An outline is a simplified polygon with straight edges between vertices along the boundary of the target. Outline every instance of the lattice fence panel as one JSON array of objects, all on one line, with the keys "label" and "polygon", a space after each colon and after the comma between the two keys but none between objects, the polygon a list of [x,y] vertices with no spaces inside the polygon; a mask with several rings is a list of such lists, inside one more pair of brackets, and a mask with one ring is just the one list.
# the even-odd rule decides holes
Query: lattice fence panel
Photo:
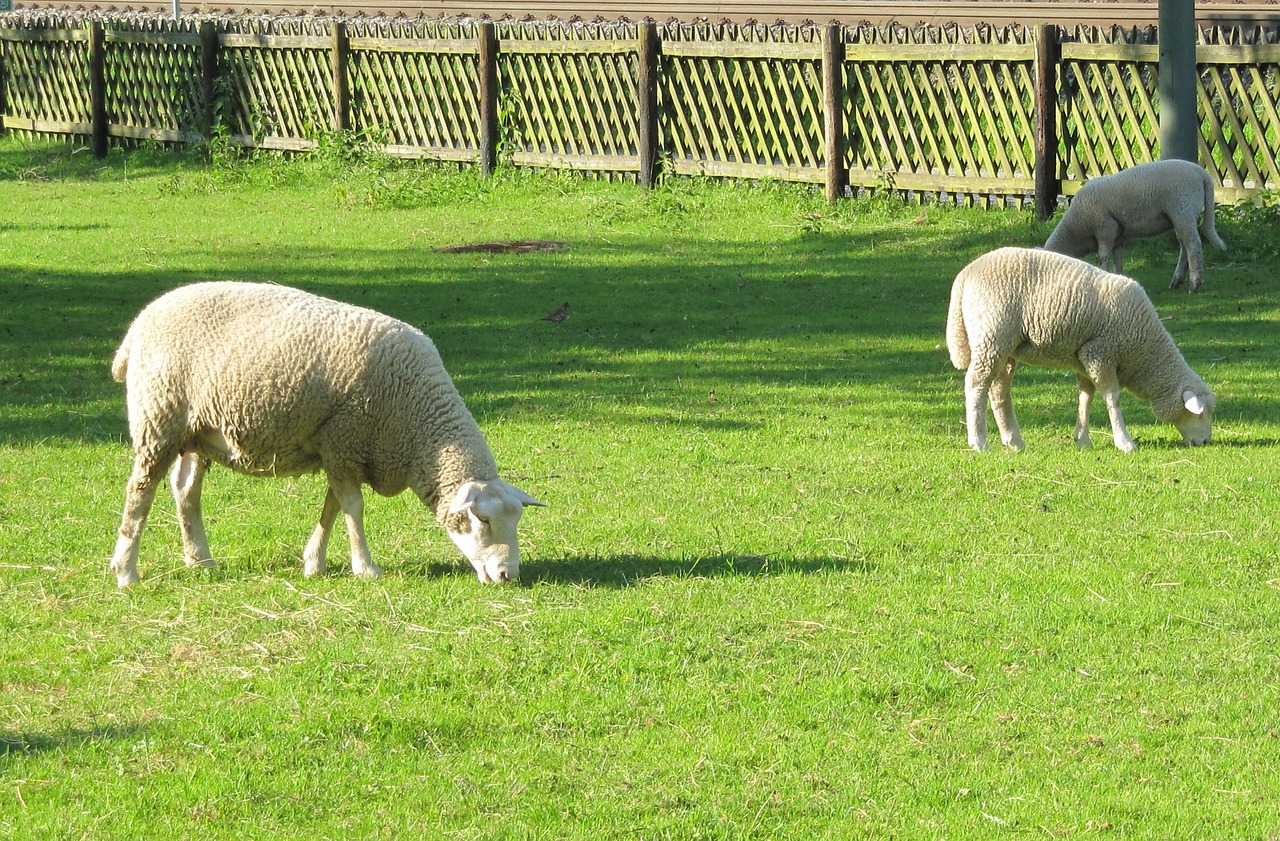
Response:
[{"label": "lattice fence panel", "polygon": [[1120,52],[1104,50],[1100,45],[1087,46],[1064,45],[1060,70],[1059,131],[1062,147],[1062,159],[1059,165],[1065,193],[1071,194],[1086,180],[1159,158],[1158,57],[1155,47],[1124,47]]},{"label": "lattice fence panel", "polygon": [[196,140],[201,136],[204,102],[201,86],[201,58],[198,40],[190,37],[179,42],[163,43],[116,38],[108,34],[104,56],[107,116],[113,132],[131,137],[147,137],[170,140]]},{"label": "lattice fence panel", "polygon": [[332,75],[329,50],[317,47],[278,47],[267,48],[234,46],[222,48],[224,90],[226,97],[224,116],[233,135],[251,135],[254,139],[312,140],[334,128],[332,108]]},{"label": "lattice fence panel", "polygon": [[[354,130],[369,132],[381,142],[394,146],[439,150],[476,151],[479,147],[479,78],[477,53],[449,52],[384,51],[353,48],[349,65],[351,100],[351,125]],[[468,48],[474,47],[475,41],[462,42]]]},{"label": "lattice fence panel", "polygon": [[821,181],[825,159],[822,71],[820,58],[737,55],[728,58],[673,50],[664,55],[660,98],[663,116],[660,128],[660,142],[678,172],[757,176],[759,168],[776,169],[775,177],[786,180]]},{"label": "lattice fence panel", "polygon": [[14,38],[0,37],[0,59],[4,64],[4,95],[10,127],[30,123],[35,130],[83,134],[90,131],[91,110],[88,81],[89,75],[88,34],[86,30],[53,30],[47,34],[59,36],[57,40],[19,38],[24,33],[14,32]]},{"label": "lattice fence panel", "polygon": [[[920,26],[853,27],[845,30],[844,112],[851,183],[970,196],[1010,196],[1031,188],[1032,175],[1033,46],[1027,30]],[[825,164],[820,55],[823,28],[700,23],[660,25],[658,141],[666,171],[820,182]],[[518,166],[563,166],[593,173],[638,172],[638,28],[632,23],[505,21],[497,22],[503,151]],[[352,124],[401,149],[463,160],[479,149],[477,21],[356,18],[345,22],[350,38],[399,42],[353,46],[348,61]],[[1087,179],[1159,157],[1158,56],[1153,29],[1079,27],[1061,34],[1057,167],[1068,195]],[[285,148],[305,148],[334,126],[333,19],[314,17],[237,17],[212,22],[222,35],[214,97],[220,119],[239,140]],[[1280,184],[1280,31],[1229,29],[1202,30],[1199,60],[1200,161],[1220,180],[1226,201],[1253,197]],[[111,134],[190,140],[203,115],[197,21],[120,13],[106,16],[105,65],[108,129]],[[81,134],[90,133],[88,23],[104,22],[101,13],[7,17],[0,36],[8,130]],[[408,43],[428,40],[467,43],[461,47]]]},{"label": "lattice fence panel", "polygon": [[1023,193],[1033,187],[1035,104],[1033,48],[988,46],[966,50],[901,45],[861,49],[850,47],[846,59],[848,156],[851,184],[889,186],[930,191]]},{"label": "lattice fence panel", "polygon": [[351,38],[360,37],[374,39],[426,39],[465,40],[475,43],[479,19],[469,18],[436,18],[432,19],[414,18],[355,17],[344,20]]},{"label": "lattice fence panel", "polygon": [[518,40],[548,42],[575,42],[609,40],[626,41],[635,41],[638,36],[636,24],[624,21],[575,21],[571,23],[563,23],[552,20],[514,20],[506,19],[495,22],[498,40],[509,43]]},{"label": "lattice fence panel", "polygon": [[[503,41],[499,55],[498,73],[501,90],[500,112],[504,145],[516,160],[536,165],[555,166],[570,162],[584,169],[636,169],[638,152],[636,79],[638,58],[631,46],[604,47],[608,42],[564,42],[556,45],[560,52],[530,48],[515,41]],[[620,158],[615,164],[604,161],[605,157]]]},{"label": "lattice fence panel", "polygon": [[1203,136],[1208,139],[1207,148],[1202,151],[1201,162],[1216,175],[1223,187],[1222,196],[1229,201],[1265,189],[1276,190],[1280,184],[1280,47],[1272,46],[1259,51],[1257,63],[1249,64],[1201,61],[1201,82],[1199,104]]}]

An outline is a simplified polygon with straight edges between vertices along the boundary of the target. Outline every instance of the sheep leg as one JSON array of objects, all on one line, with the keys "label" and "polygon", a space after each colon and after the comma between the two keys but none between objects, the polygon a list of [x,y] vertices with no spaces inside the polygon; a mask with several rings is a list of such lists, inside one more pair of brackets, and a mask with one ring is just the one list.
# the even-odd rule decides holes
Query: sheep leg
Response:
[{"label": "sheep leg", "polygon": [[1113,384],[1109,387],[1101,386],[1103,398],[1106,405],[1112,429],[1115,446],[1120,450],[1127,453],[1135,450],[1137,445],[1128,433],[1120,411],[1120,390],[1118,384]]},{"label": "sheep leg", "polygon": [[999,370],[990,387],[989,396],[990,403],[1003,443],[1017,451],[1023,450],[1025,446],[1020,434],[1020,428],[1013,408],[1011,396],[1011,381],[1017,360],[1010,359],[1003,368]]},{"label": "sheep leg", "polygon": [[1174,289],[1178,288],[1183,285],[1187,278],[1189,266],[1186,250],[1180,243],[1179,258],[1169,288]]},{"label": "sheep leg", "polygon": [[1092,377],[1095,386],[1101,393],[1107,409],[1115,446],[1120,450],[1127,453],[1135,450],[1137,446],[1127,431],[1120,409],[1120,388],[1114,373],[1109,371],[1103,371]]},{"label": "sheep leg", "polygon": [[[1099,267],[1108,271],[1122,271],[1118,268],[1112,268],[1117,242],[1120,236],[1120,230],[1119,223],[1114,219],[1107,219],[1098,226],[1095,235],[1098,245]],[[1121,261],[1124,247],[1120,246]]]},{"label": "sheep leg", "polygon": [[1116,448],[1124,452],[1132,452],[1137,446],[1127,431],[1120,409],[1120,387],[1114,366],[1094,354],[1090,343],[1086,343],[1081,349],[1079,356],[1084,373],[1098,393],[1100,392],[1106,405]]},{"label": "sheep leg", "polygon": [[1078,416],[1074,432],[1074,438],[1078,447],[1083,449],[1093,447],[1089,431],[1088,418],[1089,409],[1095,392],[1095,387],[1093,383],[1087,376],[1077,375],[1079,390]]},{"label": "sheep leg", "polygon": [[175,461],[170,477],[171,489],[175,500],[180,530],[184,546],[185,563],[189,566],[213,567],[215,563],[211,554],[203,522],[201,502],[202,482],[210,462],[195,452],[187,452]]},{"label": "sheep leg", "polygon": [[973,364],[966,373],[965,384],[966,418],[969,446],[976,451],[984,451],[988,449],[986,441],[986,408],[991,379],[990,373]]},{"label": "sheep leg", "polygon": [[320,519],[303,552],[304,576],[311,577],[324,574],[327,568],[326,561],[327,544],[340,506],[331,488],[327,492]]},{"label": "sheep leg", "polygon": [[170,458],[156,458],[140,451],[135,458],[134,467],[126,487],[126,500],[110,569],[115,574],[118,587],[123,588],[137,583],[140,579],[137,569],[137,561],[140,539],[153,502],[157,487],[169,463]]},{"label": "sheep leg", "polygon": [[375,578],[381,576],[381,570],[371,559],[363,524],[363,499],[359,482],[330,478],[330,490],[344,514],[348,530],[351,552],[351,568],[355,576],[365,578]]},{"label": "sheep leg", "polygon": [[1189,274],[1190,280],[1189,292],[1196,292],[1201,288],[1203,281],[1203,244],[1194,218],[1175,223],[1174,227],[1180,246],[1180,257],[1170,288],[1178,288]]}]

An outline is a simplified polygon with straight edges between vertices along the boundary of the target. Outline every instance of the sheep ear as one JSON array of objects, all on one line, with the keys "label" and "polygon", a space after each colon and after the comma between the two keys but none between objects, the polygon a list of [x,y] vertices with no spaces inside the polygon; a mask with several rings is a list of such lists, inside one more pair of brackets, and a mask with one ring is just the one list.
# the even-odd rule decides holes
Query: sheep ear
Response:
[{"label": "sheep ear", "polygon": [[448,510],[448,514],[455,514],[460,513],[469,509],[474,506],[475,499],[480,490],[480,485],[475,482],[466,482],[458,488],[455,497]]},{"label": "sheep ear", "polygon": [[1201,397],[1188,388],[1183,394],[1184,400],[1184,404],[1187,410],[1195,414],[1200,415],[1205,412],[1206,407]]},{"label": "sheep ear", "polygon": [[521,504],[526,507],[530,506],[547,507],[546,504],[537,500],[521,490],[512,486],[512,488]]}]

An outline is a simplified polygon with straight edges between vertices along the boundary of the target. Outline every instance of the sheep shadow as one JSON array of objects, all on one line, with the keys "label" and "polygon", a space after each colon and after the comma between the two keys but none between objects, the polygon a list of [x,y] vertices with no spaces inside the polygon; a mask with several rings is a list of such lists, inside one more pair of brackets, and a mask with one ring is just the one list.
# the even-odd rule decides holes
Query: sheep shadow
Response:
[{"label": "sheep shadow", "polygon": [[94,728],[68,728],[45,734],[36,734],[21,732],[16,733],[8,732],[0,733],[0,757],[31,756],[64,749],[81,747],[89,744],[127,740],[134,737],[141,731],[138,727],[105,726]]},{"label": "sheep shadow", "polygon": [[[798,559],[769,556],[726,554],[698,557],[677,558],[627,554],[615,555],[596,555],[592,554],[548,559],[531,559],[522,564],[520,587],[531,587],[539,584],[564,585],[604,589],[624,589],[642,586],[653,578],[699,578],[760,577],[787,575],[807,575],[833,572],[872,573],[878,565],[865,559],[832,557]],[[436,562],[428,562],[421,565],[401,568],[401,575],[436,578],[468,573],[462,566]]]},{"label": "sheep shadow", "polygon": [[[677,558],[637,555],[571,555],[553,559],[530,558],[523,561],[518,587],[530,587],[537,584],[564,585],[605,589],[623,589],[641,586],[653,578],[696,578],[765,577],[787,575],[809,575],[829,572],[867,574],[877,571],[879,564],[859,557],[800,558],[724,553],[710,556]],[[268,556],[249,564],[221,559],[216,567],[193,569],[180,565],[143,571],[145,579],[156,583],[172,576],[204,582],[227,582],[258,575],[302,581],[301,562],[295,555]],[[475,579],[469,562],[460,556],[455,560],[384,560],[384,575],[410,579]],[[350,576],[350,569],[344,560],[334,560],[323,577],[336,579]],[[13,740],[0,735],[0,754]]]}]

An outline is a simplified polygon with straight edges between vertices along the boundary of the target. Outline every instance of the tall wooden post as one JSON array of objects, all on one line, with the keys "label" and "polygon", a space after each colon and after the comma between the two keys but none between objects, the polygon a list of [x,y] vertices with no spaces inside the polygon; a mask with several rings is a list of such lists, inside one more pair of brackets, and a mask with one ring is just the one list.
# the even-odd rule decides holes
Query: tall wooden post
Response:
[{"label": "tall wooden post", "polygon": [[478,25],[479,128],[480,140],[479,160],[482,175],[490,176],[497,170],[498,146],[500,141],[498,112],[499,102],[499,90],[497,66],[498,44],[495,27],[492,22],[485,21]]},{"label": "tall wooden post", "polygon": [[639,38],[637,76],[637,139],[639,162],[638,182],[644,187],[651,188],[655,185],[659,176],[658,122],[659,118],[657,95],[659,70],[658,65],[658,39],[656,29],[653,23],[641,23],[638,27]]},{"label": "tall wooden post", "polygon": [[201,130],[206,141],[212,140],[217,121],[216,102],[216,93],[218,38],[215,23],[206,20],[201,22],[199,26],[202,110],[202,123]]},{"label": "tall wooden post", "polygon": [[341,133],[350,129],[350,100],[348,62],[350,50],[347,26],[343,21],[335,21],[332,25],[331,65],[333,94],[333,129]]},{"label": "tall wooden post", "polygon": [[826,178],[825,190],[827,201],[833,203],[844,194],[848,179],[845,162],[844,117],[844,46],[842,25],[833,23],[826,27],[823,48],[824,123]]},{"label": "tall wooden post", "polygon": [[1035,203],[1038,217],[1043,221],[1051,217],[1056,207],[1058,195],[1062,191],[1058,166],[1057,101],[1057,69],[1060,55],[1059,32],[1057,25],[1043,24],[1035,27],[1034,34],[1036,52],[1035,61],[1036,118],[1034,148]]},{"label": "tall wooden post", "polygon": [[90,22],[89,53],[90,114],[91,128],[91,150],[95,159],[105,158],[108,153],[108,139],[106,105],[105,64],[105,32],[101,20],[95,19]]},{"label": "tall wooden post", "polygon": [[1196,32],[1194,0],[1159,0],[1158,17],[1160,124],[1161,157],[1197,161],[1200,130],[1197,106],[1198,73],[1196,63]]},{"label": "tall wooden post", "polygon": [[5,125],[5,117],[7,113],[7,100],[5,95],[6,77],[6,73],[7,69],[2,55],[0,55],[0,135],[4,134],[6,130]]}]

